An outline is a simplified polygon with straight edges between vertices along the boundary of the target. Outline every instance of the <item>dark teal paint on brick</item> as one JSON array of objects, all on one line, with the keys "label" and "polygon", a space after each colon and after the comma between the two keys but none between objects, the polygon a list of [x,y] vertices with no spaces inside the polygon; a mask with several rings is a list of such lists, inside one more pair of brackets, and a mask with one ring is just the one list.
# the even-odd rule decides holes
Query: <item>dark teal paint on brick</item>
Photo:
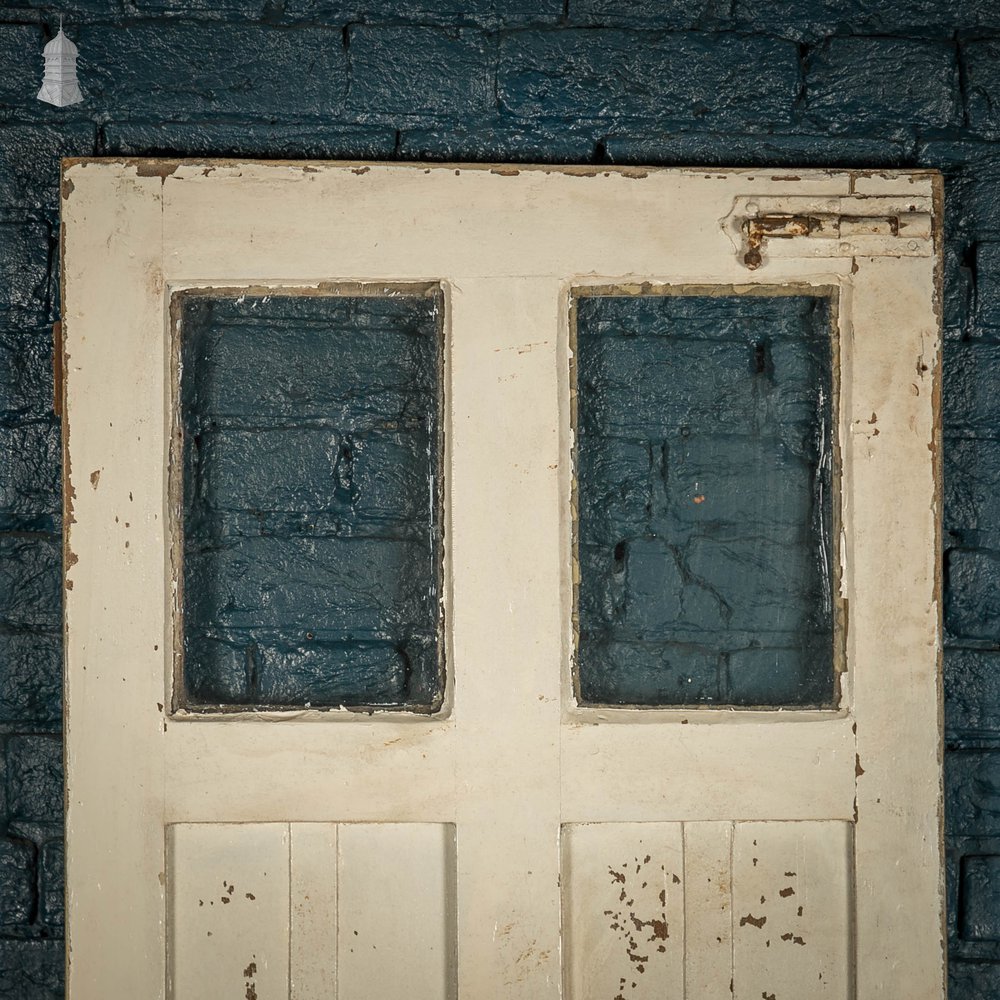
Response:
[{"label": "dark teal paint on brick", "polygon": [[6,762],[5,810],[7,821],[7,834],[39,843],[60,835],[63,816],[63,766],[61,740],[58,735],[18,733],[7,737],[4,743]]},{"label": "dark teal paint on brick", "polygon": [[957,51],[953,44],[945,42],[856,37],[836,37],[819,46],[809,65],[808,109],[838,130],[849,132],[861,125],[894,125],[903,117],[919,126],[944,127],[956,125],[961,121]]},{"label": "dark teal paint on brick", "polygon": [[8,837],[0,841],[0,911],[0,929],[16,928],[29,922],[34,904],[35,862],[35,849],[30,841]]},{"label": "dark teal paint on brick", "polygon": [[[613,29],[569,29],[560,31],[512,33],[501,37],[497,89],[501,107],[519,118],[577,116],[594,117],[611,122],[636,118],[649,121],[702,122],[706,128],[734,128],[764,116],[772,125],[789,122],[799,87],[799,63],[796,45],[779,39],[695,33],[652,33]],[[752,67],[753,83],[748,85],[748,67]]]},{"label": "dark teal paint on brick", "polygon": [[26,328],[42,324],[47,320],[50,262],[50,230],[47,224],[38,222],[22,224],[0,222],[0,247],[3,251],[0,257],[0,322],[7,328]]},{"label": "dark teal paint on brick", "polygon": [[342,24],[354,23],[432,25],[449,29],[459,26],[476,25],[493,29],[529,25],[558,25],[563,16],[563,0],[286,0],[284,7],[286,17],[292,20],[313,19]]},{"label": "dark teal paint on brick", "polygon": [[831,584],[831,321],[826,299],[801,296],[588,296],[577,300],[576,350],[579,595],[578,677],[581,698],[586,702],[620,704],[829,705],[834,696]]},{"label": "dark teal paint on brick", "polygon": [[396,144],[396,130],[383,126],[338,126],[335,122],[304,125],[263,124],[258,120],[249,118],[222,123],[122,122],[108,124],[102,132],[107,154],[128,156],[173,155],[180,148],[186,149],[186,155],[210,157],[297,158],[308,159],[387,159],[392,157]]},{"label": "dark teal paint on brick", "polygon": [[961,863],[960,890],[961,907],[959,917],[961,938],[965,940],[1000,942],[1000,855],[971,855],[964,858]]},{"label": "dark teal paint on brick", "polygon": [[30,125],[12,125],[5,128],[0,144],[0,204],[7,208],[26,210],[57,209],[59,162],[61,157],[92,154],[96,137],[96,127],[90,123],[76,123],[65,126],[46,123]]},{"label": "dark teal paint on brick", "polygon": [[992,139],[1000,138],[1000,38],[971,40],[963,46],[966,69],[966,88],[968,95],[968,122],[970,129],[982,136]]},{"label": "dark teal paint on brick", "polygon": [[860,162],[879,167],[899,167],[911,162],[913,142],[906,139],[851,137],[832,142],[826,137],[795,134],[768,134],[712,133],[689,130],[654,130],[611,132],[605,137],[605,152],[610,163],[619,164],[642,164],[655,163],[672,166],[703,165],[726,167],[736,162],[749,167],[797,167],[804,163],[821,160],[830,167],[852,167]]},{"label": "dark teal paint on brick", "polygon": [[484,32],[473,29],[449,31],[424,27],[379,27],[362,25],[350,28],[351,82],[348,94],[348,111],[364,120],[374,114],[448,114],[458,116],[486,112],[494,99],[493,52],[495,41]]},{"label": "dark teal paint on brick", "polygon": [[233,114],[280,117],[290,108],[306,104],[323,116],[337,116],[342,111],[347,81],[346,54],[337,28],[315,27],[295,31],[263,24],[224,24],[209,26],[188,22],[173,21],[161,24],[153,34],[129,26],[89,25],[78,32],[80,82],[88,106],[96,110],[111,104],[129,116],[140,116],[153,104],[160,117]]},{"label": "dark teal paint on brick", "polygon": [[0,534],[0,629],[38,629],[44,631],[55,631],[61,627],[61,554],[59,540],[47,531],[16,531]]},{"label": "dark teal paint on brick", "polygon": [[835,35],[876,35],[900,38],[950,38],[958,31],[1000,31],[1000,12],[993,0],[882,0],[876,3],[865,0],[734,0],[734,15],[747,30],[773,32],[812,41]]},{"label": "dark teal paint on brick", "polygon": [[27,720],[57,729],[61,727],[62,695],[62,647],[60,633],[56,631],[47,632],[36,629],[0,630],[0,724],[18,724]]},{"label": "dark teal paint on brick", "polygon": [[691,29],[708,30],[726,28],[731,0],[575,0],[569,6],[569,23],[591,26],[610,26],[634,29],[641,28],[680,30]]},{"label": "dark teal paint on brick", "polygon": [[0,940],[0,995],[11,1000],[62,1000],[64,993],[64,949],[62,940],[51,941],[42,939],[30,940]]},{"label": "dark teal paint on brick", "polygon": [[181,392],[184,438],[184,676],[188,704],[435,707],[442,695],[437,636],[439,609],[440,295],[381,297],[278,296],[190,297],[182,312]]},{"label": "dark teal paint on brick", "polygon": [[[81,43],[81,74],[101,85],[79,106],[60,110],[37,102],[42,44],[57,28],[56,6],[36,0],[18,0],[0,12],[0,428],[51,421],[48,324],[57,316],[56,154],[457,159],[721,166],[918,166],[942,168],[946,176],[945,261],[946,548],[996,554],[1000,444],[990,350],[1000,344],[998,263],[987,247],[1000,241],[1000,150],[996,100],[1000,10],[996,0],[561,0],[70,0],[60,4],[69,35]],[[25,451],[5,450],[0,480],[27,484],[27,499],[12,499],[0,532],[0,735],[59,732],[58,497],[41,466],[51,462],[50,441],[25,434]],[[1000,694],[996,679],[1000,632],[966,635],[949,630],[946,655],[948,812],[960,816],[980,796],[980,779],[961,763],[968,754],[1000,761]],[[1000,855],[1000,808],[982,810],[979,835],[949,834],[951,1000],[993,1000],[1000,995],[1000,947],[957,937],[957,883],[960,857]],[[63,950],[59,929],[36,918],[0,935],[0,996],[26,1000],[62,997]],[[353,75],[350,37],[361,26],[420,29],[428,48],[393,54],[398,73],[381,73],[376,105],[399,110],[343,109]],[[487,37],[486,77],[495,90],[485,106],[451,106],[445,94],[474,92],[484,68],[473,59],[455,62],[456,81],[430,66],[435,88],[408,104],[402,83],[434,53],[445,53],[459,28]],[[965,576],[956,604],[975,629],[1000,585],[1000,568]],[[545,100],[537,100],[540,76],[556,68],[540,57],[548,51],[566,60],[567,76],[553,80]],[[58,829],[58,818],[32,834],[37,855]],[[958,67],[954,114],[946,53],[951,47]],[[778,64],[733,53],[781,52]],[[916,67],[905,79],[892,76],[899,65]],[[379,67],[362,67],[371,88]]]}]

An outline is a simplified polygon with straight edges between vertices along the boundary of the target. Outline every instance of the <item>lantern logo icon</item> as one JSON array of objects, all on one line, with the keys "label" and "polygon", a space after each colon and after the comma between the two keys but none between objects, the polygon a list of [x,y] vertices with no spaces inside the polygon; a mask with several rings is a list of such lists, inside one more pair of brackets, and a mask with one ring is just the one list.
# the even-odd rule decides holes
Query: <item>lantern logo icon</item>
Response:
[{"label": "lantern logo icon", "polygon": [[78,84],[76,67],[78,47],[64,34],[61,23],[59,32],[44,48],[44,75],[41,88],[37,95],[38,100],[62,107],[81,102],[83,97]]}]

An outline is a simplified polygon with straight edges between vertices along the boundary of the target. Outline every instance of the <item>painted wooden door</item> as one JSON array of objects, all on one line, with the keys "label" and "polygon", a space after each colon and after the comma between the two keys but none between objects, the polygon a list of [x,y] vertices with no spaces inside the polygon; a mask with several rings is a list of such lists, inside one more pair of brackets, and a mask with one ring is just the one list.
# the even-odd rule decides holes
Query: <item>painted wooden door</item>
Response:
[{"label": "painted wooden door", "polygon": [[[940,816],[938,448],[940,187],[934,174],[668,170],[85,160],[66,163],[63,186],[68,818],[69,995],[74,1000],[170,997],[591,1000],[942,997],[943,959]],[[444,686],[428,710],[345,711],[312,705],[206,707],[185,703],[178,483],[177,315],[187,296],[333,296],[378,289],[439,295],[443,311],[441,649]],[[583,506],[600,511],[585,424],[626,348],[586,339],[624,303],[659,311],[682,298],[825,303],[829,373],[809,412],[829,414],[827,617],[817,668],[828,671],[828,694],[797,697],[746,695],[601,694],[585,676],[594,578]],[[631,559],[633,624],[666,600],[654,530],[608,556],[611,575]],[[691,345],[657,342],[621,406],[645,399],[658,420],[665,407],[646,391]],[[696,460],[684,517],[712,502],[713,445]],[[689,380],[702,401],[731,396],[722,355]],[[694,676],[696,645],[680,636],[669,669]],[[752,372],[767,373],[771,350],[750,338]],[[775,562],[745,561],[763,590]]]}]

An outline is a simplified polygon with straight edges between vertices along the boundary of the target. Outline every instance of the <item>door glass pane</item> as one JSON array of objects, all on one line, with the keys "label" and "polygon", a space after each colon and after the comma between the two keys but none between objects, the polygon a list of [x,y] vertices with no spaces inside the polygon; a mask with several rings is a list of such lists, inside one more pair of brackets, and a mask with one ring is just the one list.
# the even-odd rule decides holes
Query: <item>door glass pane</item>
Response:
[{"label": "door glass pane", "polygon": [[180,304],[179,399],[183,567],[182,703],[188,706],[380,706],[432,710],[441,703],[442,679],[439,646],[441,296],[437,286],[378,294],[185,295]]},{"label": "door glass pane", "polygon": [[825,297],[768,290],[752,294],[585,294],[575,299],[577,553],[579,564],[576,682],[580,702],[617,705],[830,706],[835,700],[832,497],[833,337],[829,302]]}]

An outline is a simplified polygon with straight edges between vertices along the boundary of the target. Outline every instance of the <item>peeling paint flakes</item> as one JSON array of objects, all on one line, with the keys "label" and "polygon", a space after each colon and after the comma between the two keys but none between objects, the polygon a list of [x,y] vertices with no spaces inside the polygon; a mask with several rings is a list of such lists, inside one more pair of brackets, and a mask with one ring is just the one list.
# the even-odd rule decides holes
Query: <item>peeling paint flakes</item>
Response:
[{"label": "peeling paint flakes", "polygon": [[734,830],[733,869],[734,908],[740,915],[734,934],[733,961],[737,998],[775,995],[780,998],[801,996],[804,983],[823,981],[824,995],[842,1000],[848,996],[851,893],[850,884],[851,825],[840,821],[809,821],[805,822],[737,823]]},{"label": "peeling paint flakes", "polygon": [[611,824],[580,825],[569,828],[567,869],[563,877],[569,975],[573,1000],[640,1000],[668,995],[682,995],[683,977],[683,862],[680,824]]}]

